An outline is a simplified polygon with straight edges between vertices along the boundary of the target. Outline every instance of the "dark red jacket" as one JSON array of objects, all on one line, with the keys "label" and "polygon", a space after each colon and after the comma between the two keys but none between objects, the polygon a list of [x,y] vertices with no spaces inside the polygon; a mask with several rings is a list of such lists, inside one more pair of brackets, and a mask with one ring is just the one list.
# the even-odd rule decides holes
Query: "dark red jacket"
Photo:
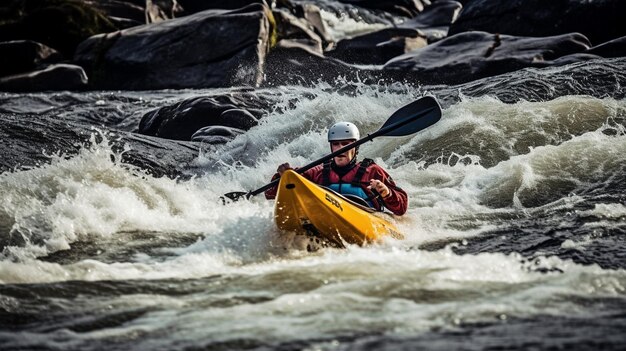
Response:
[{"label": "dark red jacket", "polygon": [[[361,186],[368,196],[374,197],[371,191],[367,188],[371,179],[376,179],[381,181],[390,189],[390,193],[384,200],[384,206],[396,215],[403,215],[406,211],[408,207],[408,196],[404,190],[396,186],[395,183],[386,171],[381,167],[373,163],[367,167],[361,179]],[[355,176],[360,165],[360,162],[340,179],[338,174],[330,167],[330,183],[351,183]],[[323,184],[323,165],[319,165],[301,173],[304,177],[317,184]],[[274,199],[278,188],[274,187],[265,192],[266,199]],[[380,210],[381,207],[377,200],[373,200],[375,207]],[[277,172],[272,179],[273,181],[279,177]]]}]

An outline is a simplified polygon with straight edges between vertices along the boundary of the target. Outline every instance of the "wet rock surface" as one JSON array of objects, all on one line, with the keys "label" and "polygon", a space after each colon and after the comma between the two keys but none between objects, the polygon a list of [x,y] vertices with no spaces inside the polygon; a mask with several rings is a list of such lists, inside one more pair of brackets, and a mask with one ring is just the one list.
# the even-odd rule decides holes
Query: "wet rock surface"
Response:
[{"label": "wet rock surface", "polygon": [[[246,0],[226,1],[166,0],[162,1],[122,0],[93,1],[81,0],[46,0],[36,3],[23,0],[10,0],[10,6],[0,13],[0,41],[35,40],[61,54],[52,61],[82,66],[88,78],[88,89],[129,89],[136,90],[227,87],[232,86],[275,86],[285,84],[310,84],[319,80],[319,72],[325,72],[323,80],[359,77],[431,84],[456,84],[529,67],[556,66],[608,57],[624,56],[623,36],[626,31],[619,17],[625,5],[616,0],[593,1],[565,0],[545,4],[536,0],[517,0],[504,4],[491,0],[451,1],[360,1],[312,2],[301,0],[277,1]],[[334,38],[327,14],[356,21],[363,21],[379,27]],[[30,57],[22,67],[3,66],[6,75],[41,70],[53,62]],[[83,89],[60,84],[36,85],[40,90]],[[12,91],[14,85],[4,85],[2,89]],[[374,65],[379,67],[357,67],[353,65]],[[19,55],[19,49],[9,49]],[[40,63],[25,64],[34,60]]]},{"label": "wet rock surface", "polygon": [[515,0],[503,2],[496,0],[475,0],[466,2],[460,16],[450,29],[450,35],[468,31],[482,31],[519,36],[539,37],[556,35],[573,32],[578,32],[588,37],[593,44],[597,45],[624,35],[626,31],[626,24],[622,19],[622,14],[626,12],[626,3],[619,0],[600,0],[596,1],[576,0],[545,1],[537,0]]},{"label": "wet rock surface", "polygon": [[150,25],[136,27],[112,33],[95,36],[82,43],[75,56],[75,60],[85,68],[91,78],[90,83],[92,87],[100,89],[151,89],[217,87],[236,85],[258,85],[262,77],[262,64],[267,51],[271,34],[270,20],[271,14],[267,8],[261,5],[251,5],[242,9],[230,11],[205,11],[190,16]]},{"label": "wet rock surface", "polygon": [[209,97],[198,97],[187,100],[149,112],[143,116],[138,128],[138,133],[170,139],[183,140],[201,139],[202,136],[213,135],[234,136],[238,133],[229,132],[225,130],[206,128],[215,126],[233,128],[233,130],[244,131],[249,129],[257,124],[259,119],[271,109],[272,97],[258,94],[242,92]]},{"label": "wet rock surface", "polygon": [[384,69],[386,70],[411,74],[419,81],[426,84],[461,83],[485,77],[492,76],[528,67],[540,67],[556,64],[551,61],[570,54],[583,52],[590,48],[590,42],[583,36],[576,33],[544,38],[516,37],[505,35],[496,35],[485,32],[467,32],[452,36],[423,48],[393,59],[385,64]]}]

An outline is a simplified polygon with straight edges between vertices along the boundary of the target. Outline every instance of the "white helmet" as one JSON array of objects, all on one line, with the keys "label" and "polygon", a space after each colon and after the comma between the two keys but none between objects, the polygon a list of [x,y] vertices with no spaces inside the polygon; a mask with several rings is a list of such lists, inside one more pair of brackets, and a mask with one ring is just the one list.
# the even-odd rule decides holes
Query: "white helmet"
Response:
[{"label": "white helmet", "polygon": [[341,140],[353,139],[357,140],[360,139],[360,134],[358,128],[353,124],[349,122],[339,122],[330,127],[328,134],[328,142],[334,141]]}]

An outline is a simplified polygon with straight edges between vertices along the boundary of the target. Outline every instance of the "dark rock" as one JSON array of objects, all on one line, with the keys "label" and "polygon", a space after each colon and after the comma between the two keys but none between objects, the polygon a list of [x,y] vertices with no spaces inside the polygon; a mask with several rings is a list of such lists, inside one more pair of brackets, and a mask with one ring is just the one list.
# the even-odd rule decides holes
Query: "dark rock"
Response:
[{"label": "dark rock", "polygon": [[245,133],[245,131],[241,129],[229,127],[219,126],[210,126],[202,128],[192,135],[191,140],[192,141],[215,145],[220,144],[224,144],[232,140],[237,136]]},{"label": "dark rock", "polygon": [[626,1],[620,0],[555,0],[551,1],[539,0],[512,0],[508,1],[492,0],[472,0],[466,4],[459,18],[450,28],[450,35],[468,31],[484,31],[519,36],[542,37],[574,32],[579,32],[589,38],[592,43],[600,43],[623,36],[626,31],[626,23],[623,19],[623,15],[626,11]]},{"label": "dark rock", "polygon": [[143,0],[139,2],[134,2],[115,0],[81,0],[84,2],[106,14],[110,19],[111,17],[131,20],[136,23],[145,24],[146,18],[146,0]]},{"label": "dark rock", "polygon": [[224,126],[243,130],[247,130],[256,125],[263,114],[267,113],[272,105],[271,98],[253,93],[230,93],[232,94],[207,97],[199,97],[190,99],[146,113],[140,122],[138,132],[142,134],[157,136],[164,138],[189,141],[195,133],[205,127],[212,126]]},{"label": "dark rock", "polygon": [[182,7],[182,11],[181,16],[188,15],[207,10],[214,9],[225,9],[232,10],[241,8],[247,6],[251,4],[266,4],[266,5],[272,1],[256,0],[177,0],[179,5]]},{"label": "dark rock", "polygon": [[[101,134],[87,127],[65,120],[57,120],[41,116],[29,116],[29,123],[24,123],[23,116],[18,116],[7,114],[0,114],[0,138],[4,141],[0,146],[0,152],[3,156],[0,160],[0,173],[17,169],[26,169],[50,162],[50,154],[60,153],[67,157],[74,155],[85,145],[89,145],[91,140],[98,141],[102,140]],[[187,178],[191,176],[193,165],[199,152],[199,147],[196,143],[168,140],[125,132],[106,132],[114,152],[120,152],[126,150],[122,155],[121,162],[136,166],[156,177],[167,176],[171,178]],[[92,139],[94,133],[97,137]]]},{"label": "dark rock", "polygon": [[461,2],[453,1],[443,0],[435,2],[431,5],[427,6],[424,11],[412,18],[398,25],[401,28],[408,28],[419,29],[427,39],[429,43],[435,42],[444,38],[448,35],[449,26],[456,21],[462,8]]},{"label": "dark rock", "polygon": [[557,70],[530,68],[520,70],[453,86],[430,86],[425,88],[437,96],[443,107],[449,106],[461,100],[461,96],[472,97],[491,96],[507,103],[515,103],[521,101],[530,101],[535,102],[552,100],[561,96],[574,95],[586,95],[601,98],[611,98],[619,100],[626,98],[626,90],[622,88],[626,83],[626,58],[613,58],[611,59],[597,59],[592,61],[574,63],[561,67]]},{"label": "dark rock", "polygon": [[294,6],[293,10],[295,13],[296,17],[303,18],[313,27],[314,31],[322,40],[325,48],[334,42],[334,40],[329,32],[325,22],[322,18],[320,8],[312,4],[307,3]]},{"label": "dark rock", "polygon": [[146,7],[145,11],[146,15],[146,23],[155,23],[171,19],[179,16],[183,11],[182,7],[177,3],[177,0],[146,0]]},{"label": "dark rock", "polygon": [[146,1],[147,0],[116,0],[118,1],[126,3],[134,4],[134,5],[142,7],[145,7]]},{"label": "dark rock", "polygon": [[117,29],[103,12],[83,2],[74,0],[42,0],[38,1],[14,0],[10,2],[18,9],[14,15],[8,18],[0,18],[0,41],[25,40],[31,40],[42,43],[57,50],[65,57],[72,57],[77,46],[80,42],[93,35],[113,31]]},{"label": "dark rock", "polygon": [[270,46],[270,40],[275,37],[272,13],[264,5],[251,5],[245,8],[231,11],[217,10],[210,10],[164,22],[136,27],[108,34],[91,37],[80,45],[75,56],[75,61],[85,68],[90,78],[91,87],[101,89],[132,89],[197,88],[220,87],[236,85],[259,85],[263,77],[263,63],[266,53]]},{"label": "dark rock", "polygon": [[115,27],[119,29],[125,29],[137,26],[143,25],[145,23],[143,22],[139,22],[131,19],[115,17],[108,17],[108,18]]},{"label": "dark rock", "polygon": [[227,110],[220,114],[220,118],[228,121],[226,125],[231,124],[235,126],[240,126],[237,128],[247,130],[257,125],[259,120],[262,115],[266,113],[265,111],[258,108],[263,107],[264,109],[268,109],[267,106],[256,106],[256,108],[252,107],[248,107],[258,116],[253,115],[249,110],[239,108]]},{"label": "dark rock", "polygon": [[531,66],[539,67],[549,65],[549,62],[563,56],[586,51],[590,45],[587,39],[582,35],[575,33],[552,37],[540,38],[517,37],[479,32],[468,32],[456,35],[391,60],[384,66],[384,70],[399,72],[407,74],[421,82],[427,84],[432,83],[437,84],[442,83],[451,84],[465,82],[484,77],[491,76]]},{"label": "dark rock", "polygon": [[20,73],[36,69],[40,64],[47,63],[53,63],[61,60],[61,55],[55,50],[39,43],[27,40],[17,40],[19,41],[0,42],[0,77]]},{"label": "dark rock", "polygon": [[132,133],[118,132],[113,132],[114,142],[114,150],[127,149],[122,156],[122,162],[136,166],[155,177],[161,177],[166,176],[170,178],[180,178],[184,179],[188,178],[194,174],[194,164],[200,151],[199,146],[191,142],[168,140]]},{"label": "dark rock", "polygon": [[626,57],[626,36],[618,38],[591,48],[586,52],[590,54],[595,55],[607,58],[616,57]]},{"label": "dark rock", "polygon": [[81,90],[87,87],[88,80],[86,75],[82,68],[78,66],[66,64],[55,64],[41,70],[0,78],[0,91],[25,92],[53,90]]},{"label": "dark rock", "polygon": [[599,59],[603,58],[599,56],[587,53],[575,53],[577,54],[566,55],[550,61],[546,61],[546,66],[561,66],[569,64],[574,63],[591,60]]},{"label": "dark rock", "polygon": [[[278,63],[274,58],[279,56],[281,52],[286,49],[300,49],[312,55],[319,57],[323,57],[319,41],[311,39],[282,39],[278,43],[272,51],[268,56],[268,60],[272,62],[269,65],[276,63]],[[295,58],[288,55],[283,55],[282,57],[287,60],[294,60]],[[266,62],[266,71],[268,65]],[[293,52],[297,52],[294,50],[290,51]],[[271,54],[272,58],[269,58]],[[267,78],[265,81],[267,82]]]},{"label": "dark rock", "polygon": [[277,34],[279,40],[286,39],[291,39],[303,43],[307,43],[314,52],[322,54],[322,40],[315,32],[313,27],[305,20],[295,17],[286,10],[274,10],[273,14],[276,22]]},{"label": "dark rock", "polygon": [[282,40],[272,50],[267,57],[265,71],[266,75],[265,86],[294,85],[311,86],[321,81],[326,82],[333,82],[340,77],[350,80],[356,81],[367,77],[366,71],[362,70],[336,59],[325,57],[316,53],[306,46],[292,41]]},{"label": "dark rock", "polygon": [[338,42],[335,49],[326,53],[327,56],[333,57],[348,63],[359,64],[369,64],[380,65],[385,63],[391,59],[427,45],[426,39],[420,35],[419,31],[415,29],[389,28],[348,39],[345,39]]},{"label": "dark rock", "polygon": [[[422,37],[426,40],[427,43],[433,43],[443,39],[447,37],[449,27],[445,26],[438,27],[433,27],[427,28],[417,29]],[[405,26],[401,28],[406,28]]]},{"label": "dark rock", "polygon": [[449,26],[457,20],[462,8],[462,4],[457,1],[445,0],[435,2],[424,9],[424,11],[418,14],[413,18],[406,21],[399,25],[400,27],[411,28],[419,28],[421,29],[433,27]]}]

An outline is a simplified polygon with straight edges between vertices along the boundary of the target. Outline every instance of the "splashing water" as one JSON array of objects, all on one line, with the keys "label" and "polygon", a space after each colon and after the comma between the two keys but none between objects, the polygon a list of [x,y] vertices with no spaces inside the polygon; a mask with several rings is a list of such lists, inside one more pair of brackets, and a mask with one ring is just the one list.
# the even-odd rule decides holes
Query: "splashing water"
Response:
[{"label": "splashing water", "polygon": [[[625,322],[610,311],[624,302],[626,278],[620,250],[624,231],[625,101],[570,95],[547,102],[504,103],[492,98],[466,98],[445,108],[442,121],[422,132],[405,138],[379,138],[360,147],[359,157],[369,157],[385,168],[410,195],[410,211],[396,222],[407,237],[404,241],[389,239],[368,247],[328,248],[312,253],[285,245],[291,239],[273,226],[273,203],[260,197],[223,206],[218,197],[229,191],[256,189],[267,182],[280,162],[300,166],[327,153],[326,126],[343,119],[359,125],[364,135],[377,129],[395,109],[425,94],[421,90],[405,87],[388,89],[362,85],[347,95],[321,84],[313,88],[292,88],[283,92],[285,101],[267,114],[259,125],[219,148],[205,148],[196,162],[206,172],[188,180],[157,178],[121,161],[126,150],[115,152],[106,133],[96,136],[74,156],[50,155],[50,163],[31,169],[0,174],[0,239],[4,248],[0,261],[0,308],[18,324],[0,327],[0,344],[5,348],[101,348],[108,344],[118,348],[165,349],[188,347],[241,349],[246,347],[338,349],[378,342],[419,344],[436,332],[449,337],[450,346],[460,337],[456,332],[483,331],[488,335],[509,335],[533,320],[550,332],[570,333],[572,329],[559,329],[549,321],[562,321],[562,326],[577,321],[605,320],[618,327]],[[608,260],[588,263],[601,250]],[[579,340],[573,331],[568,340]]]}]

